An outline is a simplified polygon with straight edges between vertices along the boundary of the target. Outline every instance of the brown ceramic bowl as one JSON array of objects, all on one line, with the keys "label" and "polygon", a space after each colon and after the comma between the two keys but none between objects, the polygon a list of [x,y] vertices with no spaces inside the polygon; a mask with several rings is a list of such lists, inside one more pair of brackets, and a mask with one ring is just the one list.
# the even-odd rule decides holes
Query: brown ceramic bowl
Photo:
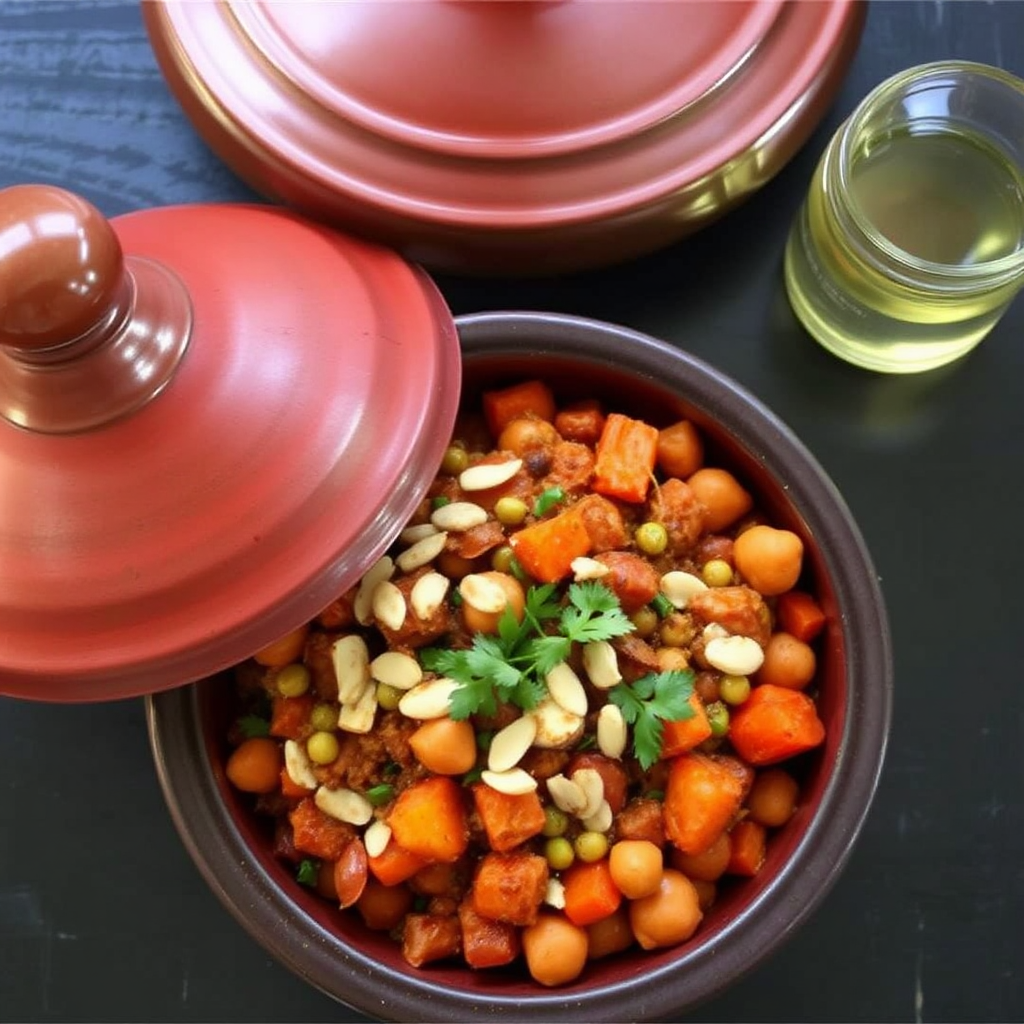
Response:
[{"label": "brown ceramic bowl", "polygon": [[272,856],[268,833],[224,776],[230,681],[220,677],[149,698],[149,727],[160,778],[178,830],[196,863],[222,902],[259,943],[300,976],[338,1000],[378,1018],[398,1020],[558,1019],[582,1021],[660,1019],[680,1013],[720,991],[774,951],[819,904],[845,864],[873,796],[884,753],[890,717],[892,670],[886,613],[870,558],[843,499],[815,460],[789,430],[752,395],[701,361],[658,341],[623,328],[554,314],[498,313],[464,317],[458,323],[464,355],[464,394],[471,402],[483,387],[524,375],[543,375],[565,394],[605,395],[617,408],[633,408],[654,422],[687,415],[703,427],[714,456],[741,473],[775,521],[798,532],[806,543],[806,583],[816,590],[829,617],[820,652],[819,710],[828,731],[824,746],[804,758],[799,812],[774,836],[765,865],[757,876],[725,887],[693,938],[681,946],[654,952],[633,951],[591,964],[576,983],[550,991],[530,982],[524,973],[481,972],[439,964],[415,971],[403,961],[398,946],[302,887]]}]

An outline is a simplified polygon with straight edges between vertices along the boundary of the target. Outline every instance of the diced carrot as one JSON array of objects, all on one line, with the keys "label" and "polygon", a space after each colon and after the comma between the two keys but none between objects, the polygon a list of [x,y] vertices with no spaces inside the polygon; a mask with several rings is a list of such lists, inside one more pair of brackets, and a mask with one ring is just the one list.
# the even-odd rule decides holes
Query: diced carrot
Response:
[{"label": "diced carrot", "polygon": [[341,822],[322,811],[309,796],[300,801],[298,805],[289,812],[288,816],[293,832],[293,844],[296,851],[325,860],[337,861],[356,833],[351,825]]},{"label": "diced carrot", "polygon": [[293,799],[300,799],[312,795],[314,791],[299,784],[293,781],[286,768],[282,768],[280,774],[280,789],[283,796]]},{"label": "diced carrot", "polygon": [[688,702],[694,713],[692,717],[675,721],[663,721],[661,759],[667,759],[693,749],[710,737],[712,729],[700,697],[694,692]]},{"label": "diced carrot", "polygon": [[622,900],[622,894],[612,879],[608,859],[589,862],[577,861],[562,874],[565,902],[565,915],[577,926],[584,927],[609,916],[616,911]]},{"label": "diced carrot", "polygon": [[490,919],[516,925],[530,925],[535,921],[546,892],[549,875],[548,863],[544,857],[526,851],[518,850],[505,853],[488,852],[479,863],[472,885],[472,906],[476,913]]},{"label": "diced carrot", "polygon": [[729,734],[733,746],[738,754],[749,763],[758,766],[776,763],[814,748],[824,742],[825,728],[819,717],[813,700],[801,691],[766,683],[754,687],[748,699],[732,713]]},{"label": "diced carrot", "polygon": [[459,907],[458,916],[461,928],[462,948],[463,955],[469,966],[477,969],[502,966],[511,962],[519,955],[521,945],[518,928],[514,925],[484,917],[474,910],[469,900],[464,900]]},{"label": "diced carrot", "polygon": [[757,874],[764,862],[766,855],[766,830],[764,826],[750,819],[743,819],[734,826],[730,834],[730,857],[726,869],[727,873],[752,877]]},{"label": "diced carrot", "polygon": [[289,697],[277,696],[273,698],[271,720],[269,728],[269,735],[280,738],[298,740],[305,738],[310,731],[309,720],[317,699],[314,694],[305,694],[298,697]]},{"label": "diced carrot", "polygon": [[536,791],[515,795],[502,793],[482,783],[477,783],[472,789],[475,806],[485,829],[491,849],[500,852],[508,851],[541,832],[545,823],[545,812]]},{"label": "diced carrot", "polygon": [[598,442],[604,427],[605,417],[597,400],[586,400],[565,407],[556,413],[554,424],[558,432],[565,440],[578,442],[592,447]]},{"label": "diced carrot", "polygon": [[397,885],[416,874],[426,863],[423,857],[414,854],[403,848],[392,839],[381,853],[368,858],[367,865],[371,873],[385,886]]},{"label": "diced carrot", "polygon": [[532,380],[513,385],[505,389],[485,392],[482,399],[485,416],[493,438],[497,438],[506,425],[514,419],[531,415],[549,422],[553,421],[556,413],[556,404],[550,388],[540,380]]},{"label": "diced carrot", "polygon": [[592,488],[596,492],[632,503],[640,503],[645,500],[656,462],[659,433],[656,427],[617,413],[613,413],[608,416],[596,449],[596,462]]},{"label": "diced carrot", "polygon": [[459,785],[447,776],[431,776],[403,790],[395,802],[387,819],[395,841],[404,848],[428,861],[453,862],[464,853],[469,841],[469,831],[463,791]]},{"label": "diced carrot", "polygon": [[801,591],[788,591],[778,597],[776,608],[777,619],[782,629],[804,642],[808,643],[818,636],[826,624],[826,615],[812,595]]},{"label": "diced carrot", "polygon": [[572,561],[589,553],[591,549],[590,536],[581,516],[574,506],[550,518],[538,521],[514,533],[508,540],[520,565],[531,577],[543,583],[558,582],[570,573]]},{"label": "diced carrot", "polygon": [[664,803],[664,819],[667,837],[685,854],[696,855],[708,849],[722,833],[739,810],[752,781],[753,772],[735,758],[689,752],[680,755],[671,762]]}]

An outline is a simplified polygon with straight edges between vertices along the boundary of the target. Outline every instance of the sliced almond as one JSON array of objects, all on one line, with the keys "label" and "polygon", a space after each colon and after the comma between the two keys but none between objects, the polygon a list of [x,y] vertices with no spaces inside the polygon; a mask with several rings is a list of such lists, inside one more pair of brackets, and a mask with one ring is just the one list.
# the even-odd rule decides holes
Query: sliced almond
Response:
[{"label": "sliced almond", "polygon": [[414,614],[421,620],[428,620],[434,615],[444,602],[450,584],[448,578],[437,572],[428,572],[419,578],[412,587],[409,602]]},{"label": "sliced almond", "polygon": [[725,638],[731,635],[725,627],[716,622],[711,622],[704,627],[701,635],[706,644],[714,639]]},{"label": "sliced almond", "polygon": [[588,704],[586,692],[581,681],[571,667],[565,662],[560,662],[546,675],[545,680],[551,698],[562,708],[569,713],[580,716],[585,716],[588,710]]},{"label": "sliced almond", "polygon": [[398,710],[407,717],[422,720],[445,717],[449,713],[451,695],[461,684],[446,677],[438,677],[420,683],[408,690],[399,701]]},{"label": "sliced almond", "polygon": [[320,785],[314,796],[315,805],[325,813],[338,820],[355,825],[362,825],[369,821],[373,815],[373,808],[369,801],[361,794],[346,788],[331,789]]},{"label": "sliced almond", "polygon": [[577,741],[584,731],[585,719],[564,709],[548,696],[527,714],[536,719],[537,729],[534,745],[544,749],[565,749]]},{"label": "sliced almond", "polygon": [[565,891],[564,886],[560,879],[550,875],[545,888],[544,902],[548,905],[556,909],[563,909],[565,906]]},{"label": "sliced almond", "polygon": [[395,560],[396,564],[401,571],[409,573],[431,562],[443,551],[447,538],[447,532],[440,531],[418,541],[401,553]]},{"label": "sliced almond", "polygon": [[585,797],[585,803],[578,813],[579,817],[584,818],[590,817],[596,813],[604,797],[604,781],[599,772],[591,768],[585,768],[572,772],[571,781],[579,786]]},{"label": "sliced almond", "polygon": [[620,709],[615,705],[610,703],[603,706],[598,714],[596,732],[598,747],[605,756],[615,759],[621,758],[626,746],[628,737],[627,726]]},{"label": "sliced almond", "polygon": [[557,774],[548,778],[546,783],[549,795],[558,808],[570,815],[577,815],[586,805],[586,797],[579,785],[561,774]]},{"label": "sliced almond", "polygon": [[485,509],[473,502],[452,502],[435,510],[431,516],[431,522],[437,529],[455,532],[464,532],[487,521],[488,515]]},{"label": "sliced almond", "polygon": [[494,580],[482,574],[469,574],[460,581],[458,589],[464,601],[478,611],[487,614],[499,614],[503,612],[508,603],[508,596],[504,588]]},{"label": "sliced almond", "polygon": [[312,764],[304,745],[293,740],[287,739],[284,745],[284,757],[285,769],[292,782],[299,786],[312,790],[317,789],[318,781],[313,771]]},{"label": "sliced almond", "polygon": [[363,835],[363,843],[368,857],[374,858],[380,856],[386,848],[391,838],[392,829],[383,819],[375,819],[367,828]]},{"label": "sliced almond", "polygon": [[333,666],[338,685],[338,699],[342,704],[356,702],[370,683],[369,652],[363,637],[353,634],[340,637],[332,643],[331,652]]},{"label": "sliced almond", "polygon": [[596,559],[583,556],[572,560],[570,564],[576,582],[600,579],[610,572],[610,567]]},{"label": "sliced almond", "polygon": [[764,651],[755,639],[742,636],[715,637],[707,643],[704,650],[704,657],[711,666],[728,675],[749,676],[760,668],[764,660]]},{"label": "sliced almond", "polygon": [[586,817],[581,816],[583,825],[587,830],[597,832],[607,832],[611,827],[613,820],[613,815],[609,803],[606,799],[602,799],[601,803],[595,813]]},{"label": "sliced almond", "polygon": [[375,687],[369,684],[356,702],[342,705],[339,712],[338,727],[347,732],[358,734],[367,734],[373,729],[378,704]]},{"label": "sliced almond", "polygon": [[495,771],[485,768],[481,773],[481,780],[492,789],[507,795],[523,795],[536,789],[537,781],[531,775],[521,768],[516,767],[503,771]]},{"label": "sliced almond", "polygon": [[372,621],[372,600],[374,591],[377,585],[384,580],[390,579],[394,572],[395,564],[389,556],[383,556],[369,569],[360,582],[353,605],[353,613],[357,621],[362,625],[369,625]]},{"label": "sliced almond", "polygon": [[659,583],[659,588],[662,594],[672,603],[674,607],[681,610],[686,608],[693,597],[698,593],[709,589],[703,580],[693,574],[681,571],[670,571],[662,576]]},{"label": "sliced almond", "polygon": [[619,670],[616,651],[608,641],[593,641],[584,645],[582,655],[584,668],[591,683],[599,689],[604,690],[609,689],[622,681],[622,676]]},{"label": "sliced almond", "polygon": [[417,659],[411,655],[398,651],[387,651],[375,658],[370,664],[370,672],[373,679],[399,690],[407,691],[422,681],[423,671]]},{"label": "sliced almond", "polygon": [[407,609],[403,593],[392,581],[381,581],[374,590],[372,598],[372,611],[375,619],[382,625],[394,631],[400,630],[406,619]]},{"label": "sliced almond", "polygon": [[463,491],[469,492],[489,489],[505,483],[512,479],[519,471],[522,466],[522,460],[517,458],[501,463],[484,463],[469,467],[459,475],[459,484]]},{"label": "sliced almond", "polygon": [[399,539],[402,544],[408,545],[412,545],[425,538],[433,535],[439,532],[436,526],[429,522],[427,523],[419,524],[406,527],[399,535]]},{"label": "sliced almond", "polygon": [[529,715],[523,715],[500,730],[493,736],[488,752],[488,767],[493,772],[502,772],[514,767],[531,747],[537,733],[537,720]]}]

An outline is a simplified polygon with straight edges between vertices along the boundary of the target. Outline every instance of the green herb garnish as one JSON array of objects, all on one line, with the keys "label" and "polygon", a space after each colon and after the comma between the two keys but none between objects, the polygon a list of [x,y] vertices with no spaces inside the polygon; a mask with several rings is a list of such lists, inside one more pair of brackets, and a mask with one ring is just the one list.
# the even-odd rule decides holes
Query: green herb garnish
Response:
[{"label": "green herb garnish", "polygon": [[242,735],[246,738],[264,737],[269,735],[270,724],[268,720],[256,714],[249,714],[240,718],[237,723],[237,726]]},{"label": "green herb garnish", "polygon": [[443,495],[438,495],[431,499],[431,508],[436,510],[451,503],[451,498]]},{"label": "green herb garnish", "polygon": [[313,859],[307,858],[302,860],[298,866],[296,874],[296,878],[299,883],[308,886],[315,886],[317,881],[319,868],[319,862]]},{"label": "green herb garnish", "polygon": [[664,618],[674,610],[674,606],[670,600],[663,594],[659,592],[652,599],[649,603],[650,607],[655,611],[660,618]]},{"label": "green herb garnish", "polygon": [[647,771],[660,755],[662,743],[663,721],[680,721],[692,717],[695,711],[688,703],[693,693],[694,675],[690,670],[664,672],[647,675],[630,684],[620,683],[608,690],[609,700],[619,707],[626,722],[632,727],[634,755],[643,769]]},{"label": "green herb garnish", "polygon": [[376,785],[365,791],[364,796],[374,807],[380,807],[389,802],[394,797],[395,793],[394,787],[386,783]]},{"label": "green herb garnish", "polygon": [[555,486],[544,490],[536,499],[533,508],[533,512],[534,516],[540,518],[553,507],[563,501],[566,496],[564,491],[560,486]]}]

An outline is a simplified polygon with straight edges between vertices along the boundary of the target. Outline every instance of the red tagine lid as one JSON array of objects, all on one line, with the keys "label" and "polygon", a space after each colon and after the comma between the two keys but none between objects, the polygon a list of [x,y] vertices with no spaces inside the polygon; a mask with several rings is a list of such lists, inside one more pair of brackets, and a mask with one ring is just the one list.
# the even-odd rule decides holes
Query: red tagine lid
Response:
[{"label": "red tagine lid", "polygon": [[375,0],[271,2],[256,0],[167,0],[143,5],[149,36],[167,81],[200,133],[229,166],[264,194],[383,241],[433,268],[463,272],[543,272],[601,265],[652,250],[712,220],[768,180],[806,139],[833,97],[859,40],[864,5],[856,0]]},{"label": "red tagine lid", "polygon": [[255,206],[186,206],[141,212],[107,221],[88,202],[57,188],[28,185],[0,190],[0,694],[47,700],[84,701],[130,696],[183,684],[234,664],[312,617],[356,581],[393,539],[427,489],[448,442],[459,398],[460,356],[453,320],[430,278],[389,251],[348,238],[285,211]]}]

